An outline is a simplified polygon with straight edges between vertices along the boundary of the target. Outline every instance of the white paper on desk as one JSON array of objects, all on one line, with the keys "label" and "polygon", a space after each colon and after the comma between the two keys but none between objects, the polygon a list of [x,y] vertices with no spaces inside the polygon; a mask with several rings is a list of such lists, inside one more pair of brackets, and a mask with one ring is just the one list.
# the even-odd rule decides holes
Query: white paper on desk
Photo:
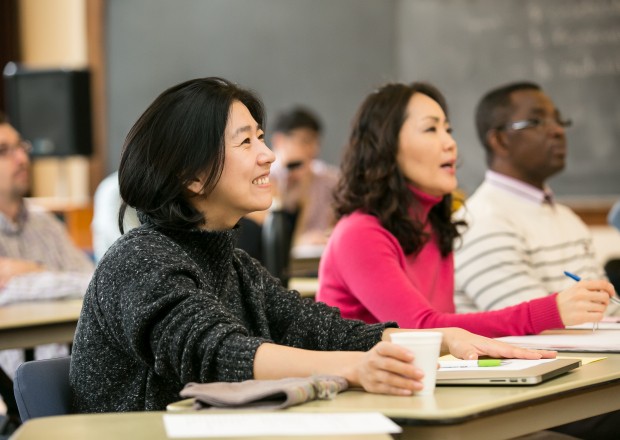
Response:
[{"label": "white paper on desk", "polygon": [[[598,330],[620,330],[620,317],[606,317],[598,323]],[[592,330],[594,323],[585,323],[583,324],[575,325],[571,326],[567,326],[566,329],[577,329]]]},{"label": "white paper on desk", "polygon": [[327,414],[309,413],[282,413],[208,414],[163,414],[163,420],[168,438],[222,437],[261,436],[343,435],[368,434],[400,433],[402,429],[388,418],[379,413],[331,413]]},{"label": "white paper on desk", "polygon": [[620,352],[620,330],[591,331],[593,330],[579,330],[561,331],[561,333],[524,336],[513,336],[498,338],[496,339],[521,347],[539,349],[548,349],[560,351],[579,352]]}]

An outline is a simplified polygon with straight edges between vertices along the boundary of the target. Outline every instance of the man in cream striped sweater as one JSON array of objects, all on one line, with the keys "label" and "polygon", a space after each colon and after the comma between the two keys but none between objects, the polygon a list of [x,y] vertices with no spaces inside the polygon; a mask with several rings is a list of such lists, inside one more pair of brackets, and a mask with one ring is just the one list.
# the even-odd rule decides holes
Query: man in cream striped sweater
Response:
[{"label": "man in cream striped sweater", "polygon": [[[573,211],[555,201],[545,180],[564,169],[567,150],[565,132],[571,122],[563,118],[551,99],[534,83],[514,83],[489,91],[477,106],[476,123],[479,137],[485,149],[489,169],[483,182],[455,216],[466,219],[468,226],[462,237],[462,243],[456,245],[455,260],[456,281],[455,302],[459,312],[499,309],[564,290],[575,282],[564,275],[563,271],[570,271],[585,279],[599,279],[604,277],[604,271],[596,261],[588,228]],[[619,313],[618,307],[610,303],[608,313]]]}]

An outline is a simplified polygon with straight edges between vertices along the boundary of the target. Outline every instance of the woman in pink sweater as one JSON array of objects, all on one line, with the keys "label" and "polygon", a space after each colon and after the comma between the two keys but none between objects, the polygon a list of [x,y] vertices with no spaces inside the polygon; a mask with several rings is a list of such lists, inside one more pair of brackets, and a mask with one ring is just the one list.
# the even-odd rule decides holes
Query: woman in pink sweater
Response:
[{"label": "woman in pink sweater", "polygon": [[342,317],[360,319],[370,324],[391,320],[406,328],[460,327],[475,333],[491,337],[510,335],[535,334],[547,329],[600,320],[613,292],[613,287],[605,281],[583,281],[560,293],[496,311],[456,315],[453,299],[454,278],[453,243],[459,236],[456,223],[451,220],[452,193],[457,187],[456,171],[457,147],[452,136],[445,99],[438,90],[429,84],[415,83],[410,85],[390,83],[368,96],[358,111],[341,168],[341,177],[336,193],[336,212],[339,219],[322,257],[319,272],[320,287],[316,299],[341,309]]}]

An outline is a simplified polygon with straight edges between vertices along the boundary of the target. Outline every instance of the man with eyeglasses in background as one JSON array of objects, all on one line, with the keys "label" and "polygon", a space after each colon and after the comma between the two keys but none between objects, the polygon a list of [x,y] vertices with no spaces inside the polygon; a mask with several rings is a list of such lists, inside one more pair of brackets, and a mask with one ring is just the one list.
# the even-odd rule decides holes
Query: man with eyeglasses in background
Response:
[{"label": "man with eyeglasses in background", "polygon": [[[550,188],[546,183],[547,179],[564,169],[567,152],[565,131],[571,124],[570,120],[564,119],[549,96],[536,84],[527,81],[505,85],[490,91],[479,102],[476,112],[476,124],[478,136],[485,149],[488,168],[484,181],[455,215],[468,223],[460,244],[457,243],[455,255],[455,301],[459,312],[495,310],[562,291],[575,282],[563,274],[565,270],[574,273],[584,279],[599,279],[605,277],[604,270],[596,260],[589,229],[571,209],[555,201]],[[619,310],[617,305],[609,304],[608,313],[617,314]]]},{"label": "man with eyeglasses in background", "polygon": [[[455,245],[455,302],[458,312],[495,310],[558,292],[557,300],[562,301],[562,291],[575,282],[562,273],[567,271],[577,274],[583,279],[604,279],[604,270],[596,261],[590,232],[581,219],[569,208],[556,202],[546,180],[564,169],[567,151],[565,131],[571,124],[570,120],[564,119],[549,96],[536,83],[520,82],[505,85],[490,91],[483,96],[476,109],[476,125],[478,136],[485,150],[488,168],[484,181],[455,216],[466,221],[468,225],[462,236],[462,242]],[[558,427],[552,430],[581,438],[616,439],[620,412],[616,411]],[[620,315],[620,308],[611,302],[607,308],[607,314]]]},{"label": "man with eyeglasses in background", "polygon": [[[93,264],[85,253],[73,245],[62,223],[53,216],[30,205],[24,198],[30,190],[30,143],[22,139],[19,134],[9,123],[4,115],[0,113],[0,306],[15,302],[43,300],[83,296],[90,281],[94,268]],[[24,350],[2,350],[0,354],[0,393],[7,407],[7,415],[10,422],[4,430],[10,430],[19,420],[10,378],[19,364],[24,361]],[[46,358],[68,355],[67,345],[51,344],[35,348],[35,358]],[[0,421],[0,436],[3,425]]]},{"label": "man with eyeglasses in background", "polygon": [[282,208],[289,213],[294,227],[293,245],[306,245],[325,244],[335,219],[332,204],[332,193],[337,183],[338,177],[338,169],[318,159],[320,148],[322,128],[319,118],[310,110],[301,106],[297,106],[279,114],[274,124],[274,131],[271,142],[273,150],[277,158],[272,167],[271,177],[274,182],[277,193],[273,197],[281,200]]}]

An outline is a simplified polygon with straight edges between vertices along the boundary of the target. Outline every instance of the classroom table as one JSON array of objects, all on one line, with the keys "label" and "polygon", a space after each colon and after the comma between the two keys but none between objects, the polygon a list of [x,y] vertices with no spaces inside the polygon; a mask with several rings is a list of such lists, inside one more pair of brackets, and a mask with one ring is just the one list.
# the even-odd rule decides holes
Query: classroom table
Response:
[{"label": "classroom table", "polygon": [[[561,376],[535,386],[437,386],[434,396],[422,397],[402,397],[378,395],[352,390],[340,394],[333,401],[315,401],[288,409],[290,411],[313,412],[333,412],[378,411],[396,421],[404,430],[401,439],[468,439],[477,440],[481,438],[508,439],[589,417],[620,409],[620,354],[566,353],[566,357],[592,358],[605,357],[605,359],[590,363]],[[190,403],[186,400],[169,406],[169,411],[188,410]]]},{"label": "classroom table", "polygon": [[[401,439],[507,439],[604,413],[620,409],[620,354],[601,355],[576,353],[571,355],[582,358],[606,357],[605,359],[590,363],[568,373],[539,385],[529,386],[438,386],[434,396],[401,397],[378,395],[352,390],[341,393],[332,401],[313,401],[284,411],[320,413],[347,412],[380,412],[396,421],[404,430]],[[165,438],[161,417],[163,413],[142,413],[63,416],[30,420],[14,434],[13,440],[90,438],[94,440],[106,438],[123,438],[156,440]],[[188,400],[169,405],[169,411],[192,411]]]},{"label": "classroom table", "polygon": [[[403,397],[376,395],[354,390],[343,392],[332,401],[314,401],[284,411],[321,413],[342,412],[380,412],[391,418],[404,428],[401,439],[476,439],[485,438],[506,439],[611,411],[620,409],[620,354],[608,354],[605,359],[590,363],[559,377],[535,386],[439,386],[434,396],[416,397]],[[161,420],[162,412],[150,413],[139,413],[90,415],[74,415],[36,419],[26,422],[14,435],[13,440],[29,440],[44,438],[50,440],[87,438],[93,440],[108,438],[123,439],[165,439],[165,433]],[[190,403],[186,400],[169,406],[169,411],[191,411]],[[598,357],[591,354],[573,354],[581,358]],[[359,436],[350,438],[390,438],[386,436],[372,437]]]},{"label": "classroom table", "polygon": [[82,307],[82,299],[67,300],[27,302],[0,306],[0,349],[21,348],[27,348],[49,343],[71,343],[73,338]]},{"label": "classroom table", "polygon": [[[11,438],[11,440],[86,440],[168,440],[162,418],[163,412],[142,412],[140,413],[121,413],[77,415],[32,419],[20,427]],[[387,434],[375,434],[371,435],[327,436],[318,436],[314,437],[306,436],[292,437],[299,440],[317,439],[326,440],[392,440],[391,436]],[[266,439],[271,437],[245,437],[249,439]],[[244,437],[226,437],[226,440],[236,440]]]}]

